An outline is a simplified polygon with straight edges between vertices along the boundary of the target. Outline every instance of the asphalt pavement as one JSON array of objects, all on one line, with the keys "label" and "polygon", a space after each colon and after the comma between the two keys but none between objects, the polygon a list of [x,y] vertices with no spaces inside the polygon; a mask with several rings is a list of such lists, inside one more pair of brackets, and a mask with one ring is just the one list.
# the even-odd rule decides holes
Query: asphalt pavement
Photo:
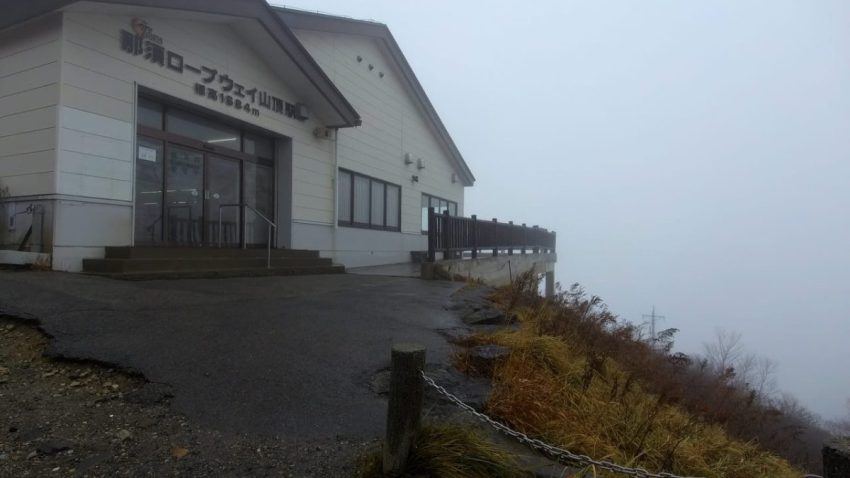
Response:
[{"label": "asphalt pavement", "polygon": [[427,363],[445,365],[452,349],[438,330],[464,326],[458,318],[443,307],[460,284],[438,281],[348,274],[320,276],[174,280],[129,282],[79,274],[51,272],[0,271],[0,314],[37,320],[44,331],[53,337],[47,352],[64,358],[99,361],[142,374],[149,381],[170,386],[174,395],[171,407],[197,423],[220,430],[307,439],[340,435],[367,439],[380,437],[385,427],[386,402],[368,388],[368,380],[375,372],[389,365],[390,347],[393,342],[415,341],[427,346]]}]

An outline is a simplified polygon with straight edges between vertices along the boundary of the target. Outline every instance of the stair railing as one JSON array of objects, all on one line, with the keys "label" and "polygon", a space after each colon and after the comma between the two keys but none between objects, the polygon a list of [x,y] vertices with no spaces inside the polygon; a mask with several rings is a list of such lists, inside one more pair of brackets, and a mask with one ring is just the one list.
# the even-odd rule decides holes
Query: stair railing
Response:
[{"label": "stair railing", "polygon": [[255,208],[249,205],[240,203],[224,204],[219,205],[218,220],[218,247],[222,248],[222,212],[224,208],[236,207],[241,208],[242,213],[241,222],[242,228],[241,232],[242,244],[242,249],[247,249],[246,230],[246,213],[249,208],[252,211],[259,217],[265,221],[268,225],[267,256],[267,269],[271,269],[271,257],[272,235],[272,230],[277,228],[276,224]]}]

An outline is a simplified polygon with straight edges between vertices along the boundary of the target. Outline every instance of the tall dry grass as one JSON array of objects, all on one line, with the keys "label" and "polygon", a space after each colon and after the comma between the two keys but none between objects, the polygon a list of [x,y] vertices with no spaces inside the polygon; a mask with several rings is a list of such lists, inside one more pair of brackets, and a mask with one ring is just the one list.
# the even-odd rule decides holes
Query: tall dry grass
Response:
[{"label": "tall dry grass", "polygon": [[[515,456],[487,440],[484,436],[472,429],[458,425],[433,423],[424,426],[411,453],[405,469],[393,478],[422,478],[426,477],[455,478],[519,478],[527,475],[517,465]],[[381,450],[376,448],[373,452],[361,458],[355,475],[359,478],[376,478],[383,477]]]},{"label": "tall dry grass", "polygon": [[760,448],[755,442],[738,440],[730,436],[723,424],[698,413],[691,413],[682,406],[681,385],[671,386],[664,379],[650,380],[653,373],[668,373],[659,363],[672,363],[667,344],[648,345],[635,327],[618,322],[597,298],[585,298],[580,290],[571,295],[563,294],[553,301],[537,298],[534,279],[523,277],[515,287],[500,290],[493,299],[518,315],[520,329],[469,338],[464,345],[491,343],[509,347],[512,353],[507,361],[496,367],[493,377],[494,391],[488,403],[488,412],[520,430],[572,451],[630,466],[639,466],[652,471],[669,471],[677,474],[732,478],[775,477],[797,478],[803,474],[781,458]]}]

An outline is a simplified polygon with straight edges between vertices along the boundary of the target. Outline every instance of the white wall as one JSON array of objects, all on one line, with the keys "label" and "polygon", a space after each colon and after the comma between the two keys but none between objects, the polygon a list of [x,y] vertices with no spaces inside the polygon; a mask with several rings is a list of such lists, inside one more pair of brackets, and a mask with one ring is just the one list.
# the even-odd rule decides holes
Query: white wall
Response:
[{"label": "white wall", "polygon": [[[352,266],[408,261],[410,250],[425,250],[428,242],[421,233],[421,196],[423,192],[457,202],[459,215],[463,213],[463,187],[460,181],[452,183],[452,173],[456,172],[446,152],[435,136],[432,128],[413,99],[413,93],[407,89],[392,59],[378,43],[370,37],[303,30],[296,30],[295,34],[361,116],[363,123],[361,127],[340,130],[338,136],[338,166],[402,186],[402,212],[401,233],[338,227],[334,257],[340,262]],[[410,153],[413,159],[422,158],[426,167],[420,171],[415,165],[404,166],[404,153]],[[419,175],[419,183],[411,182],[411,175]]]},{"label": "white wall", "polygon": [[[129,30],[133,14],[113,15],[71,11],[64,13],[62,53],[62,103],[60,114],[58,193],[73,198],[57,209],[57,216],[68,213],[74,220],[57,220],[56,238],[54,268],[79,270],[82,257],[101,257],[105,245],[127,245],[131,243],[135,128],[134,112],[136,84],[187,101],[292,139],[293,186],[279,185],[278,194],[292,194],[292,218],[330,226],[333,222],[332,143],[313,138],[312,130],[320,123],[315,119],[302,122],[260,108],[258,117],[194,94],[193,85],[202,79],[193,72],[178,73],[120,50],[120,30]],[[166,10],[155,16],[146,11],[144,17],[155,33],[163,38],[165,48],[183,56],[186,64],[213,68],[247,87],[255,87],[294,104],[300,100],[274,72],[228,24],[170,18]],[[78,214],[81,204],[90,204],[91,217]]]},{"label": "white wall", "polygon": [[[131,245],[134,171],[135,106],[137,85],[176,97],[290,138],[291,165],[279,186],[279,205],[291,204],[291,210],[278,212],[278,220],[292,219],[291,237],[280,238],[279,243],[297,248],[318,249],[349,266],[409,261],[409,250],[425,250],[426,242],[420,231],[420,203],[422,191],[457,202],[462,213],[463,186],[451,181],[452,165],[383,49],[370,38],[311,32],[296,32],[326,72],[363,117],[363,127],[340,130],[336,142],[339,166],[402,186],[402,233],[335,227],[335,143],[314,138],[312,132],[321,120],[298,121],[260,108],[259,118],[194,94],[193,85],[201,79],[192,72],[176,73],[120,50],[120,30],[128,30],[135,14],[129,6],[119,14],[77,10],[78,3],[69,10],[24,28],[13,29],[0,39],[0,190],[8,186],[10,195],[51,198],[54,269],[79,270],[83,257],[102,257],[104,245]],[[168,11],[147,9],[143,17],[164,41],[166,48],[182,55],[188,64],[214,68],[244,85],[255,86],[294,104],[300,100],[267,61],[274,57],[258,55],[228,23],[173,18]],[[405,152],[426,162],[422,172],[402,162]],[[410,176],[418,173],[421,182],[412,185]]]},{"label": "white wall", "polygon": [[57,15],[31,25],[11,30],[0,36],[0,189],[15,197],[49,194],[55,192],[57,102],[59,91],[59,58],[61,39],[61,20]]}]

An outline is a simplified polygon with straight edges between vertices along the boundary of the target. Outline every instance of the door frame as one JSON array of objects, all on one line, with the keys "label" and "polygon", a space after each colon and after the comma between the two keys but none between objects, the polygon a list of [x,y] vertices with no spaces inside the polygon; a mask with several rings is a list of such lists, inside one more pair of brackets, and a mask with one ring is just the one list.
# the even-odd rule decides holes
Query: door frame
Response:
[{"label": "door frame", "polygon": [[[207,158],[211,156],[217,156],[225,159],[238,161],[239,167],[239,203],[244,204],[245,182],[245,169],[244,165],[246,161],[271,168],[272,174],[276,176],[276,161],[229,149],[177,134],[141,125],[137,125],[136,137],[144,137],[151,140],[161,141],[163,148],[163,169],[161,207],[162,235],[160,241],[151,243],[145,242],[143,246],[164,247],[206,247],[217,245],[217,240],[209,240],[205,237],[206,221],[206,199],[208,177]],[[168,221],[166,197],[167,178],[170,162],[170,157],[169,153],[172,146],[193,150],[201,154],[203,158],[202,202],[201,215],[201,237],[199,241],[192,243],[174,242],[168,240]],[[271,200],[274,216],[277,216],[277,205],[275,199],[277,195],[277,181],[272,181],[275,185]],[[244,228],[240,227],[239,232],[239,247],[246,241]],[[244,211],[240,211],[240,225],[245,221]],[[135,171],[136,163],[139,159],[135,156],[133,166]],[[240,129],[240,134],[244,136],[244,131]],[[273,249],[277,245],[272,243]],[[166,115],[164,110],[163,117]]]}]

